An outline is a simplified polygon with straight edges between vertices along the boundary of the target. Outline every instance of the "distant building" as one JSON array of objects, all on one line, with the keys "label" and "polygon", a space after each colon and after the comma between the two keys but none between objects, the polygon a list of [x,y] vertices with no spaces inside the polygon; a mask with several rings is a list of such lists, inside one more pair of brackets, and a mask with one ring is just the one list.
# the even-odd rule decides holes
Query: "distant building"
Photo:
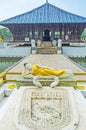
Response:
[{"label": "distant building", "polygon": [[[0,22],[0,25],[2,25],[8,28],[9,28],[13,35],[14,41],[25,41],[25,38],[34,39],[39,39],[43,41],[50,41],[50,40],[52,36],[56,38],[56,39],[61,38],[64,42],[65,40],[74,41],[79,41],[81,38],[81,34],[86,27],[86,18],[70,13],[59,8],[55,6],[50,4],[51,3],[46,2],[45,4],[31,11],[25,13]],[[66,39],[67,38],[69,39]]]}]

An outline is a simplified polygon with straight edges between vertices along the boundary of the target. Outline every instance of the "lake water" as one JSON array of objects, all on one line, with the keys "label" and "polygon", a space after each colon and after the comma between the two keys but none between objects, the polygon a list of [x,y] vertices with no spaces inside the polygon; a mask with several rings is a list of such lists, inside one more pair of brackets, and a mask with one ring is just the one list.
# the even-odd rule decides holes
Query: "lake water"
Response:
[{"label": "lake water", "polygon": [[[28,56],[30,54],[31,50],[31,48],[29,47],[9,47],[7,48],[0,48],[0,56],[3,57],[1,56],[11,57],[9,56],[13,57],[11,56],[16,57],[17,56],[18,57],[23,56],[21,57]],[[82,56],[86,56],[86,47],[63,47],[63,54],[66,56],[78,56],[78,57]]]},{"label": "lake water", "polygon": [[77,65],[78,64],[84,68],[85,68],[86,71],[86,61],[76,61]]},{"label": "lake water", "polygon": [[[65,56],[76,57],[86,57],[86,47],[63,47],[63,53]],[[85,68],[86,71],[86,59],[85,61],[81,60],[83,61],[77,61],[79,60],[75,61],[75,62],[84,68]]]},{"label": "lake water", "polygon": [[67,56],[73,56],[78,57],[82,57],[86,56],[86,47],[63,47],[63,54]]},{"label": "lake water", "polygon": [[[11,47],[13,48],[0,48],[0,57],[4,56],[7,57],[22,57],[30,55],[31,49],[30,47],[13,47],[15,48]],[[63,47],[63,54],[66,56],[78,57],[82,57],[86,56],[86,47]],[[0,72],[1,72],[10,67],[15,63],[17,62],[0,62]],[[82,67],[86,68],[86,62],[82,62],[84,61],[80,62],[76,62],[79,63]]]},{"label": "lake water", "polygon": [[10,61],[8,62],[0,62],[0,73],[3,72],[14,65],[14,63],[15,65],[17,61],[12,62]]}]

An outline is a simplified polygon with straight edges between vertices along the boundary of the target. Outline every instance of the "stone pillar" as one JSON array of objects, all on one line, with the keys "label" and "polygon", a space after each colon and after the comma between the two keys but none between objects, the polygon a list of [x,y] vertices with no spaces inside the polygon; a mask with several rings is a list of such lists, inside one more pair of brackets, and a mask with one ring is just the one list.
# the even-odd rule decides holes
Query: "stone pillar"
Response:
[{"label": "stone pillar", "polygon": [[42,25],[38,25],[38,29],[39,35],[38,37],[40,38],[38,39],[42,41]]},{"label": "stone pillar", "polygon": [[35,44],[35,40],[33,38],[31,41],[31,52],[32,54],[36,54],[37,53],[37,49]]},{"label": "stone pillar", "polygon": [[40,47],[41,45],[41,40],[37,40],[37,47]]},{"label": "stone pillar", "polygon": [[62,54],[62,40],[60,39],[58,39],[58,52],[56,53],[61,54]]}]

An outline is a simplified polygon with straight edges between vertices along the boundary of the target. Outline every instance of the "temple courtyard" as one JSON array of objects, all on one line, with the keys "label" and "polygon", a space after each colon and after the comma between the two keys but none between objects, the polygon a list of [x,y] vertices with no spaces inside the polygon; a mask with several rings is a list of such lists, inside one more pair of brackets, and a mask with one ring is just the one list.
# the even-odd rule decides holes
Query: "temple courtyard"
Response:
[{"label": "temple courtyard", "polygon": [[[26,78],[21,75],[8,75],[7,78],[8,80],[16,79],[17,88],[15,88],[11,94],[4,103],[2,103],[0,110],[0,130],[53,130],[85,130],[86,124],[86,97],[84,96],[86,92],[86,84],[85,82],[81,82],[79,81],[84,81],[86,79],[86,75],[82,75],[80,74],[85,72],[83,70],[69,59],[63,55],[61,54],[52,54],[54,55],[48,54],[33,54],[31,55],[26,57],[21,60],[21,61],[8,71],[9,73],[14,72],[20,72],[22,73],[24,65],[22,64],[27,63],[31,63],[32,65],[37,64],[43,66],[54,68],[56,70],[63,70],[67,71],[69,75],[62,77],[57,77],[59,78],[59,82],[56,86],[52,87],[51,86],[52,81],[54,84],[54,78],[53,76],[47,77],[49,76],[44,76],[37,78],[38,82],[42,84],[42,88],[38,88],[40,87],[34,85],[33,82],[33,77],[28,76]],[[81,90],[76,87],[79,85],[84,83],[84,90]]]}]

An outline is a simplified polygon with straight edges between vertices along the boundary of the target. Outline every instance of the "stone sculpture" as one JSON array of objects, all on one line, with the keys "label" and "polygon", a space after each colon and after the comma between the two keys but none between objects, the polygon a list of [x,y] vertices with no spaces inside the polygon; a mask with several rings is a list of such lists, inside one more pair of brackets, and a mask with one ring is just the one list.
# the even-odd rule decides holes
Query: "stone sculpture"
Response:
[{"label": "stone sculpture", "polygon": [[58,85],[59,81],[58,75],[59,76],[65,76],[66,75],[66,71],[62,70],[57,71],[52,68],[47,67],[45,66],[41,66],[36,64],[32,65],[28,63],[24,63],[24,68],[23,73],[22,73],[25,78],[26,75],[31,76],[33,76],[33,84],[38,87],[42,88],[42,84],[38,81],[38,77],[43,76],[50,76],[54,77],[54,81],[55,82],[51,83],[50,87],[52,87],[52,88]]}]

